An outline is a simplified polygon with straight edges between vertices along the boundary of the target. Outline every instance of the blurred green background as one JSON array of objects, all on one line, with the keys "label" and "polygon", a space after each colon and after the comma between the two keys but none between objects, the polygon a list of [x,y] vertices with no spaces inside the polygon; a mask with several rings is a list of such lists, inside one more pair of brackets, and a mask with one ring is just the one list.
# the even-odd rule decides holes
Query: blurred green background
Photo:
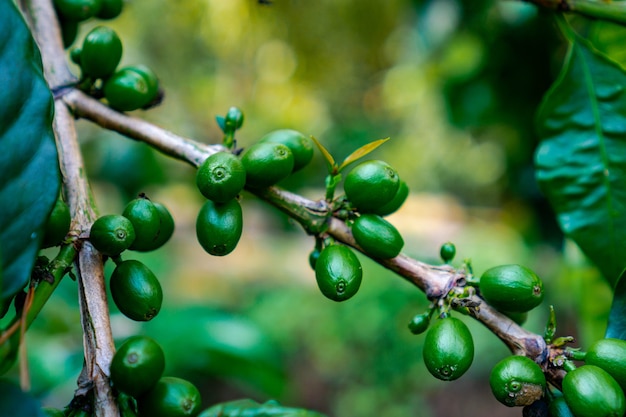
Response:
[{"label": "blurred green background", "polygon": [[[367,0],[276,0],[267,7],[250,0],[131,0],[120,18],[107,24],[117,30],[124,42],[123,65],[146,63],[158,73],[166,96],[160,108],[134,114],[175,132],[211,144],[222,140],[214,117],[234,105],[244,110],[246,120],[236,139],[243,148],[273,129],[292,128],[318,138],[339,161],[362,144],[384,137],[392,139],[371,156],[393,164],[412,190],[405,207],[388,218],[405,236],[405,254],[437,264],[439,246],[448,240],[457,244],[457,266],[471,258],[476,274],[498,264],[519,263],[533,268],[546,282],[546,302],[530,314],[526,328],[543,333],[549,304],[556,306],[560,335],[574,335],[582,347],[603,335],[611,291],[574,245],[564,240],[533,179],[532,159],[536,141],[533,128],[533,112],[558,71],[565,48],[549,17],[524,2],[477,0],[401,0],[390,2]],[[489,369],[508,352],[502,343],[478,324],[467,319],[476,343],[475,364],[459,381],[445,383],[430,377],[421,360],[423,336],[413,336],[406,327],[411,317],[427,308],[426,296],[397,276],[363,257],[364,281],[359,294],[345,303],[333,303],[320,295],[307,259],[314,242],[299,227],[249,194],[243,194],[244,232],[237,250],[223,258],[210,257],[195,241],[195,217],[204,200],[195,187],[194,169],[137,143],[79,121],[80,135],[100,214],[118,213],[139,191],[168,206],[176,221],[174,238],[157,253],[130,253],[125,257],[143,260],[160,278],[166,298],[161,312],[151,323],[134,323],[112,309],[113,332],[118,341],[136,333],[152,335],[165,349],[168,374],[188,378],[201,388],[205,405],[239,398],[276,399],[287,405],[315,409],[336,417],[368,417],[521,415],[521,410],[505,408],[491,396],[488,384]],[[67,278],[28,334],[33,389],[46,405],[64,406],[70,400],[83,359],[75,282]],[[314,199],[322,198],[325,165],[318,152],[313,164],[286,181],[284,187]],[[80,26],[82,38],[98,21]]]}]

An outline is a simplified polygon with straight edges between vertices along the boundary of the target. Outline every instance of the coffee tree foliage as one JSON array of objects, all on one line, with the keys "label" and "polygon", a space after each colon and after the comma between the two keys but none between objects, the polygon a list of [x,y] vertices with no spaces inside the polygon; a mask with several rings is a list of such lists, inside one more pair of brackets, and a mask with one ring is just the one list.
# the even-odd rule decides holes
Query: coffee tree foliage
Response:
[{"label": "coffee tree foliage", "polygon": [[[0,412],[1,416],[86,415],[317,416],[496,415],[622,415],[624,411],[624,244],[624,56],[622,46],[626,10],[621,2],[581,1],[494,2],[490,1],[317,2],[248,0],[189,2],[1,0],[0,11],[3,33],[0,45],[1,119],[0,243]],[[399,210],[381,208],[402,189],[411,191]],[[231,171],[239,180],[216,192],[212,187]],[[132,369],[134,349],[149,365]],[[51,241],[51,212],[60,235]]]}]

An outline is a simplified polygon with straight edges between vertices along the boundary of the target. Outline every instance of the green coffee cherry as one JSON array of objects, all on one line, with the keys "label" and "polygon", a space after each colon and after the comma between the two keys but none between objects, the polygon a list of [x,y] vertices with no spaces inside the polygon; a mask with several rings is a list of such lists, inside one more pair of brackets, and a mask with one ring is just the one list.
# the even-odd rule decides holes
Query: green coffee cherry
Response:
[{"label": "green coffee cherry", "polygon": [[165,367],[165,358],[163,350],[156,341],[146,336],[132,336],[121,345],[115,354],[111,362],[110,369],[110,378],[115,388],[131,396],[136,398],[154,387],[161,377]]},{"label": "green coffee cherry", "polygon": [[354,220],[351,230],[356,242],[367,254],[380,259],[389,259],[398,256],[402,249],[404,244],[403,238],[393,225],[378,215],[370,214],[363,214]]},{"label": "green coffee cherry", "polygon": [[412,334],[418,335],[424,333],[428,329],[430,322],[430,313],[423,313],[415,315],[409,324],[408,327]]},{"label": "green coffee cherry", "polygon": [[123,7],[123,0],[101,0],[102,3],[100,9],[96,15],[97,18],[105,20],[113,19],[117,17],[121,14]]},{"label": "green coffee cherry", "polygon": [[313,144],[312,140],[301,133],[297,131],[289,129],[279,129],[271,132],[263,136],[259,141],[261,143],[265,142],[280,143],[288,147],[294,156],[294,163],[293,172],[297,171],[305,167],[312,160],[314,152]]},{"label": "green coffee cherry", "polygon": [[201,409],[201,399],[199,390],[190,382],[180,378],[172,377],[162,377],[154,387],[137,399],[138,408],[140,416],[161,417],[192,417],[197,415]]},{"label": "green coffee cherry", "polygon": [[60,198],[58,198],[50,214],[44,227],[42,248],[46,248],[58,245],[61,243],[69,231],[71,220],[70,210],[67,204]]},{"label": "green coffee cherry", "polygon": [[122,55],[122,43],[116,32],[110,28],[105,26],[97,26],[88,33],[83,42],[80,57],[80,65],[85,76],[96,78],[107,78],[113,74],[121,59]]},{"label": "green coffee cherry", "polygon": [[546,378],[541,368],[534,361],[524,356],[508,356],[496,364],[491,372],[489,380],[492,392],[497,400],[508,407],[521,406],[527,406],[532,404],[543,396],[546,385]]},{"label": "green coffee cherry", "polygon": [[294,164],[294,156],[288,147],[282,144],[269,142],[255,143],[245,151],[241,158],[243,164],[246,172],[246,183],[251,186],[260,188],[270,186],[288,177],[293,170]]},{"label": "green coffee cherry", "polygon": [[133,67],[126,67],[117,71],[105,82],[103,90],[110,107],[119,111],[131,111],[145,107],[154,100],[158,92],[153,88],[154,83],[144,75],[144,71],[138,71]]},{"label": "green coffee cherry", "polygon": [[377,160],[370,160],[361,163],[354,167],[347,175],[344,182],[344,190],[346,195],[352,206],[358,209],[362,213],[371,213],[382,207],[392,201],[396,194],[400,184],[400,180],[398,174],[390,165],[385,162]]},{"label": "green coffee cherry", "polygon": [[527,268],[519,265],[502,265],[487,270],[482,275],[480,279],[480,291],[482,295],[488,303],[500,311],[515,312],[525,312],[534,308],[540,304],[544,297],[542,281],[534,272]]},{"label": "green coffee cherry", "polygon": [[232,199],[223,204],[216,203],[210,200],[205,203],[199,212],[196,223],[196,232],[198,241],[207,253],[216,256],[224,256],[232,252],[236,247],[242,233],[243,227],[243,219],[241,206],[236,199]]},{"label": "green coffee cherry", "polygon": [[622,389],[626,388],[626,340],[611,338],[601,339],[592,344],[585,356],[584,360],[587,365],[594,365],[601,368],[610,374],[620,385]]},{"label": "green coffee cherry", "polygon": [[132,222],[125,217],[120,215],[106,215],[97,219],[93,224],[90,231],[90,236],[89,240],[96,249],[103,254],[109,256],[116,256],[130,247],[135,240],[135,232]]},{"label": "green coffee cherry", "polygon": [[386,216],[391,214],[395,212],[403,205],[407,198],[409,193],[409,188],[405,181],[400,180],[399,186],[397,191],[395,195],[391,201],[373,210],[372,212],[381,216]]},{"label": "green coffee cherry", "polygon": [[440,251],[440,255],[444,263],[448,263],[452,261],[454,259],[456,252],[456,248],[454,244],[450,242],[446,242],[441,246]]},{"label": "green coffee cherry", "polygon": [[134,260],[126,260],[117,265],[111,276],[109,284],[113,300],[120,311],[127,317],[136,321],[148,321],[155,317],[159,312],[162,304],[163,295],[161,286],[158,280],[152,271],[141,262]]},{"label": "green coffee cherry", "polygon": [[423,350],[423,358],[428,371],[435,377],[442,380],[449,381],[457,379],[463,375],[470,367],[473,361],[474,351],[473,339],[467,326],[459,319],[452,317],[438,319],[431,327],[426,334]]},{"label": "green coffee cherry", "polygon": [[161,219],[159,211],[151,201],[144,197],[139,197],[129,202],[124,209],[122,215],[128,219],[133,225],[136,237],[134,243],[130,246],[130,250],[145,251],[153,250],[154,242],[158,239],[161,223]]},{"label": "green coffee cherry", "polygon": [[362,279],[362,268],[359,260],[350,248],[342,245],[330,245],[322,250],[315,264],[315,275],[318,286],[323,295],[334,301],[344,301],[350,298],[356,294],[360,286]]},{"label": "green coffee cherry", "polygon": [[577,417],[616,417],[623,416],[626,411],[626,400],[623,391],[615,379],[608,373],[601,368],[593,365],[584,365],[566,373],[562,383],[562,389],[565,400],[572,413]]},{"label": "green coffee cherry", "polygon": [[86,20],[96,15],[99,11],[102,5],[102,0],[54,0],[54,6],[60,18],[61,18],[65,21],[72,21],[77,22]]},{"label": "green coffee cherry", "polygon": [[151,68],[147,66],[142,64],[135,65],[126,67],[126,69],[132,71],[141,75],[146,82],[148,89],[147,96],[151,98],[146,105],[142,106],[142,108],[150,107],[159,94],[159,80],[157,75]]},{"label": "green coffee cherry", "polygon": [[234,154],[227,152],[218,152],[209,156],[198,169],[196,176],[196,183],[199,190],[206,198],[218,203],[224,203],[236,197],[241,191],[245,185],[246,179],[246,172],[243,163]]}]

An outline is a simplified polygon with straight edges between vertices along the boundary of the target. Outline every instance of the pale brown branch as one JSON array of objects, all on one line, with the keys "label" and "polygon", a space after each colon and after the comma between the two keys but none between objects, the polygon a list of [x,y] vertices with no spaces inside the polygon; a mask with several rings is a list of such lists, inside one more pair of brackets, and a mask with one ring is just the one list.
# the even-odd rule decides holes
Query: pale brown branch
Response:
[{"label": "pale brown branch", "polygon": [[[79,250],[77,268],[79,272],[79,299],[83,332],[85,364],[79,380],[78,395],[93,389],[94,401],[94,412],[97,417],[118,417],[119,413],[108,379],[109,365],[115,350],[110,323],[101,255],[87,243]],[[55,115],[53,123],[66,199],[69,205],[72,216],[72,229],[78,236],[88,230],[97,216],[92,194],[89,185],[77,137],[73,116],[64,102],[60,100],[55,100]],[[50,0],[29,0],[27,10],[34,37],[40,49],[44,66],[44,74],[49,85],[54,88],[73,82],[74,78],[67,65],[60,35],[60,30],[57,18]]]}]

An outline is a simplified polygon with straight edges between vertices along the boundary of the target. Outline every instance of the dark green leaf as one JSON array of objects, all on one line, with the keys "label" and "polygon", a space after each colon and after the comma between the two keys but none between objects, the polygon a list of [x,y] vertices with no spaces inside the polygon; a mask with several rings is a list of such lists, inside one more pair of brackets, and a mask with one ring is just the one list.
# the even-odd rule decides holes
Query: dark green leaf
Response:
[{"label": "dark green leaf", "polygon": [[616,338],[626,340],[626,277],[626,271],[623,271],[615,287],[614,291],[613,300],[609,315],[608,324],[605,336],[607,338]]},{"label": "dark green leaf", "polygon": [[613,285],[626,265],[626,173],[626,95],[623,90],[626,85],[626,75],[621,67],[596,50],[588,42],[570,33],[572,42],[566,62],[559,77],[544,98],[538,113],[538,131],[541,141],[536,154],[536,173],[538,182],[555,210],[562,230],[576,242],[587,256],[598,266],[606,279]]},{"label": "dark green leaf", "polygon": [[0,379],[0,416],[5,417],[13,416],[26,417],[44,417],[43,413],[40,410],[40,405],[38,401],[27,393],[22,392],[18,386],[5,379]]},{"label": "dark green leaf", "polygon": [[275,401],[271,401],[261,404],[255,401],[248,399],[242,399],[215,405],[203,411],[198,417],[324,417],[324,415],[316,412],[298,408],[284,407]]},{"label": "dark green leaf", "polygon": [[2,32],[0,40],[0,104],[0,171],[0,249],[3,273],[2,287],[0,291],[0,299],[5,299],[14,294],[27,283],[41,240],[41,233],[47,217],[59,193],[60,179],[57,156],[52,129],[53,103],[50,91],[43,77],[40,54],[22,17],[12,1],[1,1],[0,6],[0,25]]}]

